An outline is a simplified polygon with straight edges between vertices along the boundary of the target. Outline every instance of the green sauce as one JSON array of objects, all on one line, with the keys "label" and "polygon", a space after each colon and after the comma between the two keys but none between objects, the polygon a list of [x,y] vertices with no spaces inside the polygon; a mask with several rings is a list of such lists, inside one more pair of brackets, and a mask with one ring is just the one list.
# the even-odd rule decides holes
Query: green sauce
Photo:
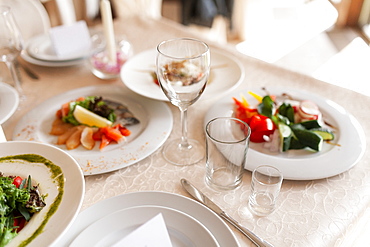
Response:
[{"label": "green sauce", "polygon": [[37,237],[42,232],[44,228],[51,216],[55,213],[61,202],[63,196],[64,190],[64,176],[62,171],[60,167],[56,165],[49,160],[39,155],[33,154],[21,154],[23,155],[8,156],[0,158],[0,162],[17,162],[14,160],[23,160],[27,162],[34,163],[41,163],[45,165],[49,169],[51,177],[56,185],[58,189],[58,194],[53,202],[50,206],[49,209],[40,225],[30,237],[22,242],[19,246],[25,246]]}]

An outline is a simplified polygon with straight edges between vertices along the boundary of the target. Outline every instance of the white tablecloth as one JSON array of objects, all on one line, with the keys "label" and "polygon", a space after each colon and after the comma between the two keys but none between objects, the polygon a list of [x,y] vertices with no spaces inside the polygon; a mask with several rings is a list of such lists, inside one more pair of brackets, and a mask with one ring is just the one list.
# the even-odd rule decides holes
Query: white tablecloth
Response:
[{"label": "white tablecloth", "polygon": [[[188,196],[180,185],[180,178],[187,178],[203,191],[239,222],[276,246],[340,246],[343,242],[348,243],[358,232],[365,236],[370,230],[355,229],[370,205],[370,154],[368,146],[364,156],[357,165],[348,171],[330,178],[311,181],[284,181],[278,201],[277,211],[266,217],[257,217],[251,214],[247,207],[247,199],[250,193],[251,173],[246,170],[241,188],[227,192],[216,191],[206,186],[204,181],[205,167],[204,162],[188,167],[179,167],[171,165],[164,160],[159,150],[143,160],[129,167],[106,174],[85,177],[86,189],[82,210],[102,200],[125,193],[139,191],[165,191]],[[237,90],[253,87],[270,86],[278,86],[303,90],[325,97],[339,104],[356,117],[364,129],[367,143],[369,142],[370,117],[369,110],[370,98],[355,92],[322,82],[304,75],[285,70],[238,53],[233,47],[224,46],[220,47],[210,42],[211,47],[216,47],[237,57],[243,64],[246,75],[244,81]],[[27,101],[21,103],[21,108],[3,125],[7,138],[11,139],[15,124],[28,111],[43,101],[60,93],[77,88],[92,85],[107,84],[124,86],[120,79],[105,82],[93,76],[85,65],[61,68],[51,68],[28,65],[39,74],[41,80],[32,80],[24,75],[24,90],[27,96]],[[136,53],[149,49],[153,49],[160,41],[175,37],[194,36],[181,26],[166,20],[127,19],[115,22],[116,33],[124,33],[132,43]],[[189,135],[204,144],[203,117],[208,109],[217,101],[217,97],[209,100],[200,100],[190,107],[188,114],[189,120]],[[180,136],[179,110],[168,103],[174,115],[174,128],[169,140]],[[249,240],[233,228],[241,246],[254,246]]]}]

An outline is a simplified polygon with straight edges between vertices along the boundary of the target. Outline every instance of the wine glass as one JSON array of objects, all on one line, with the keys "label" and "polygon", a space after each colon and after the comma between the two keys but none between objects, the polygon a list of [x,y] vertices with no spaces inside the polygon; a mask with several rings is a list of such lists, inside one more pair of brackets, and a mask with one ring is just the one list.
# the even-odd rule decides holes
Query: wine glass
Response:
[{"label": "wine glass", "polygon": [[203,159],[205,153],[203,147],[195,140],[187,138],[187,111],[188,107],[198,100],[204,91],[209,77],[210,67],[210,51],[207,44],[198,40],[187,38],[180,38],[161,42],[157,47],[157,56],[156,63],[158,80],[163,91],[171,103],[179,108],[181,115],[182,135],[180,139],[173,140],[165,145],[162,152],[166,160],[171,163],[177,165],[191,165],[196,163]]},{"label": "wine glass", "polygon": [[23,93],[20,81],[17,74],[15,66],[15,61],[20,53],[23,47],[23,39],[11,12],[10,8],[6,6],[0,5],[0,61],[4,62],[7,66],[11,74],[15,87],[19,94],[23,96]]}]

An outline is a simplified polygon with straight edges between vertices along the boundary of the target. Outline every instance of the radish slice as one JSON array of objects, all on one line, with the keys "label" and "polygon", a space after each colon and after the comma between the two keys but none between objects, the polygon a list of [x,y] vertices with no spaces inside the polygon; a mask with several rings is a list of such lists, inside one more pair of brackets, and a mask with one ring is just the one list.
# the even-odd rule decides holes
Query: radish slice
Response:
[{"label": "radish slice", "polygon": [[321,113],[320,112],[318,107],[315,103],[311,101],[305,100],[306,101],[302,101],[298,109],[298,112],[302,119],[317,119]]}]

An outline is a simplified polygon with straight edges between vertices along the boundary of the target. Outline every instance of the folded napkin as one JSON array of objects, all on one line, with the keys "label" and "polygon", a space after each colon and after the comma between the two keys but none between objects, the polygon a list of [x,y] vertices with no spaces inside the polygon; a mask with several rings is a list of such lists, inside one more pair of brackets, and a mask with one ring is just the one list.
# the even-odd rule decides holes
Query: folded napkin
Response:
[{"label": "folded napkin", "polygon": [[172,247],[171,241],[167,230],[165,222],[161,213],[160,213],[145,223],[128,235],[111,247],[117,247],[121,246],[130,247]]},{"label": "folded napkin", "polygon": [[49,31],[52,47],[58,57],[64,57],[69,56],[75,54],[82,54],[87,52],[91,47],[91,39],[88,28],[85,21],[79,21],[70,25],[58,26],[50,29]]}]

